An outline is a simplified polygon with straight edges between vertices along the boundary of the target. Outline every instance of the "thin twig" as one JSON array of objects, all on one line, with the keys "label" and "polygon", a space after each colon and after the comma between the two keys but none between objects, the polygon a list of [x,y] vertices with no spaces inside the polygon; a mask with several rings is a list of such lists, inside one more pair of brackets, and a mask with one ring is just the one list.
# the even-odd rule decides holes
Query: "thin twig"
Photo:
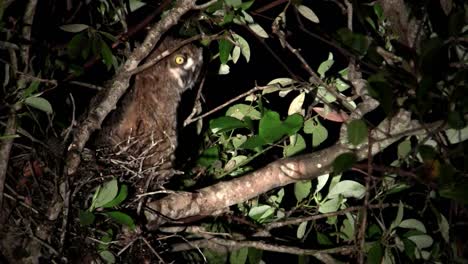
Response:
[{"label": "thin twig", "polygon": [[0,41],[0,49],[6,49],[19,50],[19,46],[13,43],[8,42],[4,41]]},{"label": "thin twig", "polygon": [[33,212],[33,213],[38,214],[39,214],[39,211],[34,208],[26,203],[22,201],[18,201],[20,200],[6,193],[3,193],[4,197],[6,197],[6,198],[18,203],[26,208],[27,208]]},{"label": "thin twig", "polygon": [[304,58],[299,52],[296,48],[292,47],[286,39],[283,32],[281,32],[277,27],[273,27],[273,33],[276,34],[281,41],[291,53],[293,53],[296,57],[302,64],[306,70],[312,77],[313,81],[317,84],[323,86],[330,93],[335,97],[340,100],[343,106],[350,111],[354,111],[354,107],[347,101],[346,97],[339,93],[338,93],[336,88],[330,86],[323,81],[319,76],[310,66]]},{"label": "thin twig", "polygon": [[52,80],[39,78],[30,74],[18,71],[17,74],[18,74],[22,75],[23,79],[28,80],[37,81],[43,83],[49,84],[55,87],[58,85],[56,80]]},{"label": "thin twig", "polygon": [[159,259],[159,263],[167,263],[162,258],[150,244],[146,239],[147,238],[141,237],[141,241],[142,239],[143,241],[148,247],[153,254]]},{"label": "thin twig", "polygon": [[[23,21],[22,36],[24,40],[29,41],[31,40],[31,35],[33,22],[37,4],[38,0],[29,0],[26,6],[26,8],[24,14]],[[21,46],[21,58],[23,63],[24,69],[25,73],[29,67],[29,58],[30,46],[27,42]]]},{"label": "thin twig", "polygon": [[356,239],[357,239],[357,245],[359,249],[358,252],[358,263],[363,264],[365,260],[365,252],[366,254],[365,245],[365,234],[367,226],[367,221],[369,201],[370,191],[370,179],[371,181],[373,170],[372,172],[373,155],[371,155],[372,146],[373,142],[369,132],[368,141],[368,154],[369,152],[367,163],[368,161],[367,175],[365,175],[365,190],[366,190],[365,194],[363,207],[361,211],[361,220],[359,224],[359,227]]},{"label": "thin twig", "polygon": [[188,119],[188,118],[184,121],[184,125],[187,125],[212,114],[222,109],[228,105],[249,95],[258,91],[260,91],[271,87],[269,86],[265,86],[259,87],[261,86],[255,86],[254,88],[235,97],[222,104],[207,112],[194,118]]},{"label": "thin twig", "polygon": [[92,84],[76,81],[71,81],[68,83],[73,84],[84,87],[95,90],[100,91],[104,89],[104,87]]},{"label": "thin twig", "polygon": [[[10,158],[10,152],[13,144],[14,138],[12,137],[10,138],[6,138],[0,141],[0,209],[2,208],[3,196],[4,186],[6,178],[6,174],[8,166],[8,162]],[[9,116],[5,130],[3,134],[6,135],[11,135],[11,136],[16,134],[16,112],[12,109]]]},{"label": "thin twig", "polygon": [[166,57],[172,54],[184,46],[197,40],[201,39],[205,39],[209,41],[220,38],[224,38],[224,37],[217,34],[209,36],[205,36],[200,34],[201,35],[196,35],[190,38],[182,40],[178,45],[172,48],[162,52],[156,57],[143,64],[139,66],[133,70],[126,72],[127,76],[130,76],[136,74],[145,70],[149,68],[157,63]]},{"label": "thin twig", "polygon": [[205,239],[191,242],[191,245],[185,244],[177,244],[173,246],[171,251],[174,252],[184,251],[193,249],[192,246],[195,246],[203,248],[217,248],[222,250],[224,248],[225,250],[232,251],[242,248],[254,248],[268,251],[292,254],[297,255],[309,255],[313,256],[319,254],[352,254],[355,250],[354,246],[343,246],[334,248],[324,249],[305,249],[297,247],[286,245],[275,245],[267,242],[259,241],[242,241],[219,238],[212,238],[210,239]]},{"label": "thin twig", "polygon": [[212,0],[208,2],[203,4],[197,5],[194,6],[194,10],[199,10],[208,8],[208,7],[217,2],[217,0]]}]

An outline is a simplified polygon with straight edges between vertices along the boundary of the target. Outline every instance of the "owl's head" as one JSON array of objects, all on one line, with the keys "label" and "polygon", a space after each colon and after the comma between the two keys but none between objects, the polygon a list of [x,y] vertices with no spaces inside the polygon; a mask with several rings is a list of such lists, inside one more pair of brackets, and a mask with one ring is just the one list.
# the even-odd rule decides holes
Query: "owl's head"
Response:
[{"label": "owl's head", "polygon": [[[192,88],[197,80],[201,70],[203,62],[202,49],[192,44],[189,44],[182,47],[163,59],[159,64],[159,68],[163,67],[167,71],[163,71],[163,74],[168,74],[164,77],[176,86],[181,92],[186,90]],[[181,40],[166,38],[156,50],[157,53],[163,52],[172,49],[180,44]]]}]

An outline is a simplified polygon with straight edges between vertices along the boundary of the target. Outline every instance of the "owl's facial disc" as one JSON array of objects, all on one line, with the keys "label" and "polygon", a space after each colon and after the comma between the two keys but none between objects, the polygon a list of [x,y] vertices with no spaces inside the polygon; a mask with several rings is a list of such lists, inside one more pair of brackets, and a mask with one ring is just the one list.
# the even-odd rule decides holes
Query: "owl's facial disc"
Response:
[{"label": "owl's facial disc", "polygon": [[171,76],[177,83],[180,89],[183,90],[190,89],[194,84],[198,76],[202,63],[202,54],[201,49],[195,49],[193,54],[189,55],[181,54],[176,54],[173,59],[174,64],[172,66],[169,70]]}]

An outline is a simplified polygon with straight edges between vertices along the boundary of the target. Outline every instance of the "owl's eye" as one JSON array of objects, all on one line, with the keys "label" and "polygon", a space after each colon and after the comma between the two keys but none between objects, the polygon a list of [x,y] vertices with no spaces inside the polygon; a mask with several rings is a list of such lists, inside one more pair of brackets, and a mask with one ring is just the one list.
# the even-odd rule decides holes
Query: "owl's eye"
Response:
[{"label": "owl's eye", "polygon": [[181,64],[185,63],[186,59],[185,56],[181,55],[176,55],[174,59],[175,63],[179,65],[183,65]]}]

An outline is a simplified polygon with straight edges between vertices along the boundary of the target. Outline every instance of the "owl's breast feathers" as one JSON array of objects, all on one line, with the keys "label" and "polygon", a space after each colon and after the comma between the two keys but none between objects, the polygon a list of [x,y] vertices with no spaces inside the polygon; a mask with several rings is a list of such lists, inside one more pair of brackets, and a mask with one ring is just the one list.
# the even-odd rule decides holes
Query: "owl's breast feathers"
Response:
[{"label": "owl's breast feathers", "polygon": [[[109,152],[117,155],[135,163],[136,168],[155,168],[165,170],[171,168],[174,158],[173,154],[177,145],[177,109],[182,93],[194,85],[199,75],[203,62],[201,49],[190,44],[181,48],[158,63],[135,76],[135,84],[123,98],[121,106],[117,108],[105,122],[103,127],[98,136],[98,145],[105,148]],[[152,58],[166,50],[177,45],[178,40],[165,39],[157,49],[148,58]]]}]

